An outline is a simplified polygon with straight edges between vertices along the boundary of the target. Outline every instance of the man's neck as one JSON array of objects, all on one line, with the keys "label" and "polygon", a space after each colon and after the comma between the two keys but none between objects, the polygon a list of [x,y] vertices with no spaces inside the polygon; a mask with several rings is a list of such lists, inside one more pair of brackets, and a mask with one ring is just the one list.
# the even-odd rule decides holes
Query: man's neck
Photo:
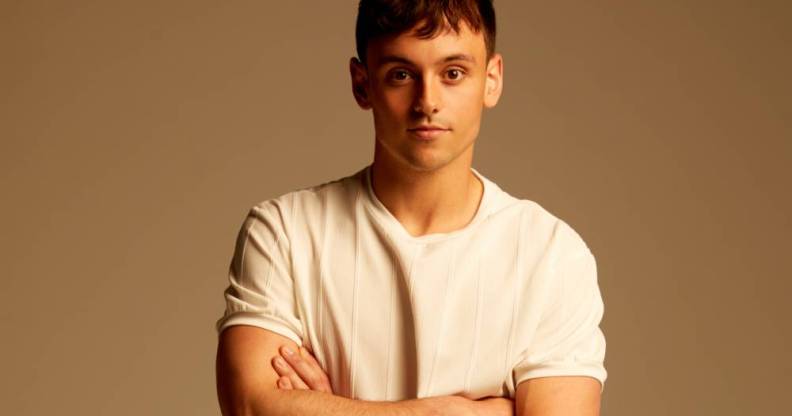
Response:
[{"label": "man's neck", "polygon": [[483,184],[471,170],[472,148],[467,152],[448,164],[438,169],[430,171],[421,171],[405,167],[376,152],[372,168],[372,186],[377,197],[395,218],[400,222],[410,235],[419,236],[430,234],[451,232],[465,227],[475,216],[483,195]]}]

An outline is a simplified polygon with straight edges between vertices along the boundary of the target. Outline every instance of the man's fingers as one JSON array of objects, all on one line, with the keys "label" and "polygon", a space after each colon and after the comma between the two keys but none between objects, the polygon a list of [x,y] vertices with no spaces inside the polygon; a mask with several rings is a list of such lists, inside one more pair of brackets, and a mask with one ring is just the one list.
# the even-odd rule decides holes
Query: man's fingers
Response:
[{"label": "man's fingers", "polygon": [[330,389],[324,373],[318,365],[314,366],[314,361],[304,359],[299,351],[291,350],[285,346],[281,348],[281,354],[303,382],[312,390],[328,392]]},{"label": "man's fingers", "polygon": [[286,376],[281,376],[279,379],[277,384],[279,388],[286,390],[290,390],[294,388],[291,384],[290,379]]},{"label": "man's fingers", "polygon": [[328,392],[332,392],[330,388],[330,381],[327,375],[323,370],[321,366],[311,352],[311,351],[304,347],[300,347],[300,352],[302,357],[306,360],[310,362],[317,371],[327,388]]},{"label": "man's fingers", "polygon": [[318,367],[320,367],[319,363],[318,362],[315,358],[310,350],[304,347],[300,347],[299,346],[301,355],[304,359],[308,360],[314,364]]},{"label": "man's fingers", "polygon": [[288,378],[293,389],[309,390],[311,388],[305,384],[298,373],[292,368],[288,362],[281,357],[279,356],[273,358],[272,364],[279,376]]}]

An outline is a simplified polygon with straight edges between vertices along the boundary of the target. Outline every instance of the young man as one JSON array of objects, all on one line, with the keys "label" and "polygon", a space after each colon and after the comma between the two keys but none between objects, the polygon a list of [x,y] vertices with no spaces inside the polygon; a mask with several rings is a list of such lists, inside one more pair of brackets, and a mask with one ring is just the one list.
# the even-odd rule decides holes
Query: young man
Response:
[{"label": "young man", "polygon": [[603,312],[594,258],[580,236],[568,225],[532,201],[514,198],[471,167],[483,109],[495,106],[502,92],[503,58],[495,52],[495,18],[491,1],[361,0],[356,32],[359,59],[350,59],[353,94],[361,108],[373,110],[376,143],[373,163],[350,176],[266,200],[252,207],[241,229],[230,269],[225,314],[218,321],[217,388],[223,414],[309,415],[392,414],[475,415],[597,415],[606,374],[604,366],[605,340],[599,325]]}]

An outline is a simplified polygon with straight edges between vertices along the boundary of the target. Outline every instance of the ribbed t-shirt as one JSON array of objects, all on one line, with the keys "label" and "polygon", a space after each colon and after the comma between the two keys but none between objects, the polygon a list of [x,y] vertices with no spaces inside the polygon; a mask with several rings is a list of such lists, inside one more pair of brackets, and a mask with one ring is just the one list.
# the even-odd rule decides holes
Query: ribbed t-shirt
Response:
[{"label": "ribbed t-shirt", "polygon": [[475,216],[465,227],[451,232],[412,236],[376,197],[371,185],[371,164],[351,175],[308,188],[292,191],[256,204],[249,211],[239,231],[229,270],[229,285],[224,293],[226,311],[216,322],[217,333],[232,325],[251,325],[273,331],[311,349],[329,377],[335,394],[355,399],[392,401],[443,395],[461,394],[472,399],[494,396],[514,398],[517,384],[533,377],[577,375],[597,378],[603,390],[607,373],[604,366],[605,340],[600,324],[604,308],[598,284],[595,258],[580,236],[569,225],[531,200],[515,198],[471,167],[485,187]]}]

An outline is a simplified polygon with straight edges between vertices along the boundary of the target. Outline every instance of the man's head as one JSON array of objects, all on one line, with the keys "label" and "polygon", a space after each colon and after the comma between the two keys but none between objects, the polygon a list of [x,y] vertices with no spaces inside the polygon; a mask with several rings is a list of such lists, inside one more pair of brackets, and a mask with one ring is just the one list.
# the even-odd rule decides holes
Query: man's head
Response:
[{"label": "man's head", "polygon": [[[502,88],[502,57],[495,52],[495,14],[490,0],[451,0],[443,1],[421,0],[361,0],[355,31],[359,58],[351,58],[350,65],[354,95],[360,107],[373,111],[378,151],[396,163],[418,170],[435,170],[463,157],[472,160],[473,144],[478,134],[483,108],[493,107],[498,101]],[[421,126],[440,126],[446,131],[430,133],[414,131]]]},{"label": "man's head", "polygon": [[496,22],[494,9],[491,0],[451,0],[443,1],[423,0],[362,0],[359,4],[355,33],[358,58],[365,66],[367,59],[367,48],[370,40],[385,36],[403,33],[415,28],[420,23],[424,24],[414,33],[419,37],[424,39],[433,37],[448,24],[458,33],[460,23],[465,22],[475,32],[482,32],[485,41],[487,58],[491,58],[495,52],[496,36]]}]

